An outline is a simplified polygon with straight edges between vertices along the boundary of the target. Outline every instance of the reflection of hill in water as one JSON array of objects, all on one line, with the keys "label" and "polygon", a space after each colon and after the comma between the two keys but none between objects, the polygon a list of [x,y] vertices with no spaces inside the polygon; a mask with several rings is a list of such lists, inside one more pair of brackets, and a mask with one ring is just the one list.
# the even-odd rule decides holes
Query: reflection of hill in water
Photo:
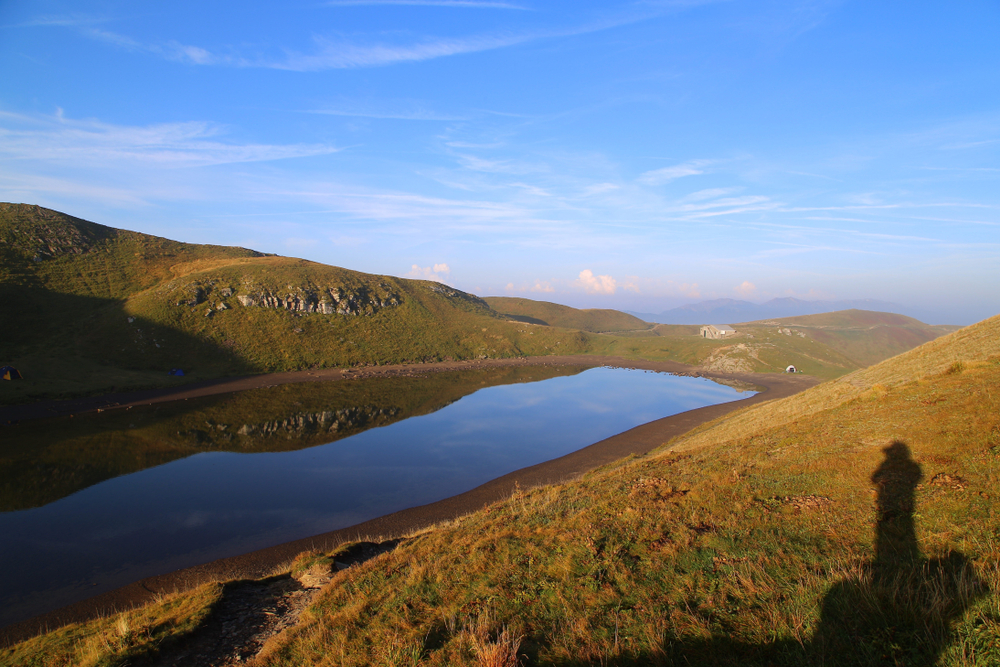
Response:
[{"label": "reflection of hill in water", "polygon": [[580,373],[585,367],[544,367],[540,366],[433,373],[418,377],[378,378],[297,384],[102,413],[25,422],[0,429],[0,511],[13,511],[44,505],[110,478],[143,470],[202,452],[217,451],[248,453],[292,451],[328,443],[374,428],[438,410],[479,389],[490,386],[537,381]]}]

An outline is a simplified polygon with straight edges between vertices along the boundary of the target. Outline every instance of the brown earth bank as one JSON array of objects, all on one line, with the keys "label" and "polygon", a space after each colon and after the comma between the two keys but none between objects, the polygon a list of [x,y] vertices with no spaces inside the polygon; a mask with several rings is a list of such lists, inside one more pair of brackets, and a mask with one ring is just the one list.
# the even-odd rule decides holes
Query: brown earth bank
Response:
[{"label": "brown earth bank", "polygon": [[783,398],[820,383],[816,378],[800,375],[720,373],[669,361],[653,362],[605,356],[574,355],[508,359],[495,359],[292,372],[218,380],[171,388],[5,407],[0,408],[0,424],[22,420],[180,400],[282,384],[370,377],[386,377],[481,368],[524,365],[611,366],[706,378],[725,383],[753,387],[758,393],[745,399],[692,410],[649,422],[554,460],[517,470],[462,494],[367,521],[357,525],[145,579],[53,611],[0,628],[0,645],[7,646],[53,628],[144,605],[165,594],[185,591],[207,582],[259,579],[286,567],[299,553],[309,550],[329,551],[346,542],[370,539],[387,540],[468,514],[511,495],[517,488],[529,488],[571,480],[589,471],[628,456],[646,454],[676,436],[728,413],[762,401]]}]

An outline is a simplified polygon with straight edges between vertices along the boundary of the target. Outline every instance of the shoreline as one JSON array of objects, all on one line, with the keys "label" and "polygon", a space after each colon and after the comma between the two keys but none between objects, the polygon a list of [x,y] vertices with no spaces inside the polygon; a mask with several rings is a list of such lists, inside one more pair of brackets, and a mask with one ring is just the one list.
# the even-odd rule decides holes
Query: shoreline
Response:
[{"label": "shoreline", "polygon": [[[526,489],[569,481],[597,468],[630,455],[643,455],[673,438],[721,415],[756,403],[786,397],[819,383],[815,377],[775,374],[746,374],[713,372],[675,362],[653,362],[604,356],[567,355],[508,359],[495,359],[292,372],[208,381],[187,386],[0,408],[0,421],[41,418],[172,401],[284,384],[357,378],[405,376],[490,367],[567,365],[597,367],[606,366],[661,372],[753,385],[758,391],[755,396],[663,417],[610,437],[559,458],[514,471],[461,494],[373,519],[356,525],[144,579],[0,628],[0,646],[7,646],[50,629],[139,606],[163,594],[186,591],[206,582],[262,578],[290,561],[300,552],[311,549],[330,550],[342,543],[368,537],[393,538],[466,515],[509,496],[519,488]],[[24,409],[24,414],[9,416],[15,409]]]}]

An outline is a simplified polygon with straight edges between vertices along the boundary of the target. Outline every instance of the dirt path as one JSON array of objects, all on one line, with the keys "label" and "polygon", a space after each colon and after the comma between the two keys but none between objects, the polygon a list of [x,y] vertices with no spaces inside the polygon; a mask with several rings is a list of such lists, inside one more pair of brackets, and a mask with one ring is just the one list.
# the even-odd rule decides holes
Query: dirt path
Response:
[{"label": "dirt path", "polygon": [[[89,619],[147,603],[161,594],[189,590],[205,582],[259,579],[291,562],[299,553],[312,549],[328,551],[348,541],[395,538],[442,521],[455,519],[511,495],[516,488],[528,488],[571,480],[590,470],[632,454],[644,454],[699,425],[737,409],[763,401],[786,397],[819,383],[817,379],[800,375],[716,373],[674,362],[633,361],[620,358],[582,355],[376,367],[353,370],[306,371],[223,380],[194,386],[74,401],[77,411],[115,408],[181,399],[296,382],[331,380],[347,377],[371,377],[418,374],[475,368],[522,365],[571,365],[624,367],[710,378],[727,383],[737,382],[756,386],[761,392],[742,400],[692,410],[644,424],[554,460],[518,470],[462,494],[367,521],[354,526],[142,580],[31,619],[0,628],[0,645],[7,645],[37,634],[40,630]],[[33,418],[28,413],[18,418]]]},{"label": "dirt path", "polygon": [[132,663],[136,667],[230,667],[241,665],[258,655],[267,640],[297,622],[299,617],[325,585],[329,583],[338,571],[346,569],[394,549],[401,540],[392,540],[380,543],[358,543],[339,556],[331,568],[313,568],[297,577],[286,575],[255,581],[236,581],[225,585],[220,599],[202,625],[193,633],[178,643],[165,646],[149,659]]}]

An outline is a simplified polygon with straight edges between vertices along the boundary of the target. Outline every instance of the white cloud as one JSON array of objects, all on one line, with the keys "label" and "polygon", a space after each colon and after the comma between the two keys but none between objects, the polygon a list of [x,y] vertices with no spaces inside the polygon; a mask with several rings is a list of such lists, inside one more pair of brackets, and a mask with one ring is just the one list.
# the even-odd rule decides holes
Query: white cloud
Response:
[{"label": "white cloud", "polygon": [[334,153],[341,149],[329,145],[305,144],[280,145],[246,144],[221,141],[224,127],[212,123],[195,121],[139,126],[112,125],[95,120],[76,120],[67,118],[60,109],[54,116],[29,116],[0,111],[0,157],[30,161],[40,161],[97,167],[141,163],[158,167],[189,167],[275,160]]},{"label": "white cloud", "polygon": [[591,270],[587,269],[580,272],[579,277],[576,283],[583,287],[586,292],[594,294],[614,294],[617,286],[615,279],[608,275],[595,276]]},{"label": "white cloud", "polygon": [[530,289],[531,292],[535,292],[550,293],[555,292],[555,289],[549,282],[545,281],[536,280],[534,284]]},{"label": "white cloud", "polygon": [[311,54],[291,53],[283,60],[239,63],[293,71],[315,71],[383,66],[406,62],[415,62],[512,46],[532,39],[531,35],[501,35],[446,39],[430,39],[407,45],[387,44],[357,44],[325,38],[316,38],[317,51]]},{"label": "white cloud", "polygon": [[[452,38],[428,37],[409,44],[377,43],[360,43],[325,37],[314,37],[316,48],[311,54],[284,49],[281,57],[225,55],[200,47],[182,44],[172,41],[160,44],[139,42],[129,37],[99,29],[81,28],[81,33],[94,39],[106,42],[127,50],[151,53],[172,60],[194,64],[268,68],[303,72],[381,66],[407,62],[415,62],[509,47],[531,41],[569,37],[601,31],[649,19],[660,12],[624,12],[626,13],[586,24],[554,30],[516,33],[512,32]],[[329,3],[343,5],[380,4],[526,9],[520,5],[494,0],[347,0]],[[46,23],[46,25],[67,25],[62,23]]]},{"label": "white cloud", "polygon": [[735,290],[736,293],[746,298],[752,297],[757,291],[756,286],[752,283],[748,281],[743,281],[743,283],[736,287]]},{"label": "white cloud", "polygon": [[712,164],[715,160],[693,160],[682,164],[645,172],[637,180],[641,183],[648,185],[660,185],[685,176],[700,175],[705,173],[704,167]]},{"label": "white cloud", "polygon": [[677,286],[677,291],[682,294],[690,298],[701,298],[701,294],[700,289],[697,283],[683,283]]},{"label": "white cloud", "polygon": [[727,188],[720,188],[704,189],[687,195],[680,200],[682,201],[702,201],[708,199],[712,199],[737,192],[743,188],[737,187],[731,187]]},{"label": "white cloud", "polygon": [[445,263],[437,263],[429,267],[421,267],[417,264],[412,264],[410,272],[406,275],[409,277],[435,281],[437,282],[446,283],[450,272],[450,267]]},{"label": "white cloud", "polygon": [[529,9],[523,6],[505,2],[486,0],[328,0],[327,6],[350,6],[383,5],[430,6],[468,8],[510,9],[523,10]]},{"label": "white cloud", "polygon": [[590,196],[604,193],[620,189],[620,186],[612,183],[605,182],[591,185],[586,187],[583,192],[584,196]]},{"label": "white cloud", "polygon": [[409,104],[405,103],[397,105],[400,108],[376,109],[346,104],[337,107],[308,110],[303,113],[351,117],[399,120],[439,121],[456,121],[469,120],[464,116],[440,113],[424,108],[418,104]]}]

